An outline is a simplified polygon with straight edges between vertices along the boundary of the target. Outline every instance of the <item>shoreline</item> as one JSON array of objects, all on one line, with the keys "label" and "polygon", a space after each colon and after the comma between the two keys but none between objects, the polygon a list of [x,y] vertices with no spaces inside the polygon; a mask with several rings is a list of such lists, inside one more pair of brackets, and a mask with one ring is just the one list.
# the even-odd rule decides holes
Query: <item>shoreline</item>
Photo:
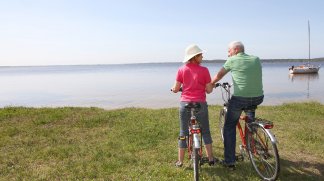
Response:
[{"label": "shoreline", "polygon": [[[9,105],[1,107],[0,108],[1,109],[16,108],[35,109],[61,109],[68,108],[95,109],[102,109],[108,111],[120,110],[125,109],[141,109],[154,110],[173,109],[178,109],[178,103],[174,106],[164,106],[158,107],[150,106],[152,107],[146,106],[125,106],[115,107],[95,106],[78,106],[74,105],[56,106],[28,106],[16,105],[18,106],[13,105]],[[324,104],[319,101],[314,100],[304,101],[306,100],[303,100],[299,101],[289,102],[285,102],[278,104],[265,104],[263,103],[257,107],[279,107],[285,105],[304,104],[315,104],[324,105]],[[221,104],[208,104],[208,106],[213,107],[224,106]]]},{"label": "shoreline", "polygon": [[[63,64],[43,65],[0,65],[0,68],[7,68],[18,67],[16,68],[22,67],[20,68],[29,67],[54,67],[73,66],[77,67],[88,66],[114,66],[129,65],[133,65],[158,64],[182,64],[182,62],[174,61],[168,62],[170,61],[165,61],[167,62],[139,62],[135,63],[107,64],[101,64],[103,63],[97,64]],[[264,59],[260,58],[261,62],[268,63],[281,63],[300,62],[308,62],[308,59],[292,59],[288,58],[284,59]],[[223,63],[227,60],[221,59],[211,59],[209,60],[203,60],[205,64],[206,63]],[[324,62],[324,57],[320,57],[322,58],[314,58],[310,59],[310,62]]]}]

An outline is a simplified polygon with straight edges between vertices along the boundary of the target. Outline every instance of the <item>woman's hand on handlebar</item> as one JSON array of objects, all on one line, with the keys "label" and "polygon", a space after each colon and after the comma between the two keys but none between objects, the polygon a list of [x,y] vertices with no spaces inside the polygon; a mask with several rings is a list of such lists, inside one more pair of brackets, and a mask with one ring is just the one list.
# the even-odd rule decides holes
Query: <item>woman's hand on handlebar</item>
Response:
[{"label": "woman's hand on handlebar", "polygon": [[181,84],[180,82],[176,81],[175,81],[174,85],[171,89],[172,92],[176,93],[180,91],[182,91]]},{"label": "woman's hand on handlebar", "polygon": [[182,87],[180,87],[179,90],[177,90],[173,88],[171,88],[171,91],[175,93],[180,92],[182,92]]}]

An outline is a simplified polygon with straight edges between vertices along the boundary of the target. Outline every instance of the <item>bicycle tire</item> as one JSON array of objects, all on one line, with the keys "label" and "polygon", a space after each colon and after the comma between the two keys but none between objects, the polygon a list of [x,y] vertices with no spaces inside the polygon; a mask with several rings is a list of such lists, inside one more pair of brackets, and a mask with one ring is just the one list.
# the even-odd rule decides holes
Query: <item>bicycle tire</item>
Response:
[{"label": "bicycle tire", "polygon": [[224,108],[220,110],[219,119],[219,126],[221,138],[224,143],[224,137],[223,133],[224,135],[224,130],[225,118],[227,110]]},{"label": "bicycle tire", "polygon": [[253,128],[253,133],[249,132],[247,142],[248,140],[248,152],[250,160],[254,168],[258,174],[263,180],[272,181],[277,179],[280,171],[279,156],[277,147],[276,143],[272,142],[269,135],[262,126],[255,124],[254,124],[252,130]]},{"label": "bicycle tire", "polygon": [[193,146],[192,147],[193,143],[193,139],[192,135],[189,135],[187,141],[187,145],[188,149],[187,147],[188,151],[189,155],[188,154],[190,160],[192,158],[192,154]]},{"label": "bicycle tire", "polygon": [[194,176],[194,180],[197,181],[199,180],[199,165],[200,167],[199,159],[200,161],[199,154],[199,148],[193,148],[192,157],[193,164]]}]

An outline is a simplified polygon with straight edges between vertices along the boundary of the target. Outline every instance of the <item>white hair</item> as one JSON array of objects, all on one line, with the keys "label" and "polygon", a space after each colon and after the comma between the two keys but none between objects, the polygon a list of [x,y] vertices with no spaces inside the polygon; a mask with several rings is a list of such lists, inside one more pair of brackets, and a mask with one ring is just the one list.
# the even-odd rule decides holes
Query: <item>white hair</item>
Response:
[{"label": "white hair", "polygon": [[244,46],[242,42],[238,41],[234,41],[230,43],[228,47],[231,48],[239,48],[240,52],[244,52]]}]

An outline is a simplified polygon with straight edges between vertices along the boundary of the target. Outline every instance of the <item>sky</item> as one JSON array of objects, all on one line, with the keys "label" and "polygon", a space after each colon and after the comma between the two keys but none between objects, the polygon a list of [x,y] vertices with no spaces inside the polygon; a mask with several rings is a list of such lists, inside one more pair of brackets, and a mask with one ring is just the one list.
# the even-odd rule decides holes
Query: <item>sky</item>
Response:
[{"label": "sky", "polygon": [[113,64],[160,62],[182,62],[185,48],[191,44],[196,44],[205,51],[203,59],[227,59],[227,47],[230,42],[235,40],[242,41],[245,46],[246,53],[258,56],[262,59],[277,59],[308,58],[308,38],[307,21],[310,20],[311,30],[311,58],[324,57],[324,49],[322,45],[324,41],[324,0],[230,0],[162,0],[158,1],[148,0],[0,0],[0,66],[51,65]]}]

